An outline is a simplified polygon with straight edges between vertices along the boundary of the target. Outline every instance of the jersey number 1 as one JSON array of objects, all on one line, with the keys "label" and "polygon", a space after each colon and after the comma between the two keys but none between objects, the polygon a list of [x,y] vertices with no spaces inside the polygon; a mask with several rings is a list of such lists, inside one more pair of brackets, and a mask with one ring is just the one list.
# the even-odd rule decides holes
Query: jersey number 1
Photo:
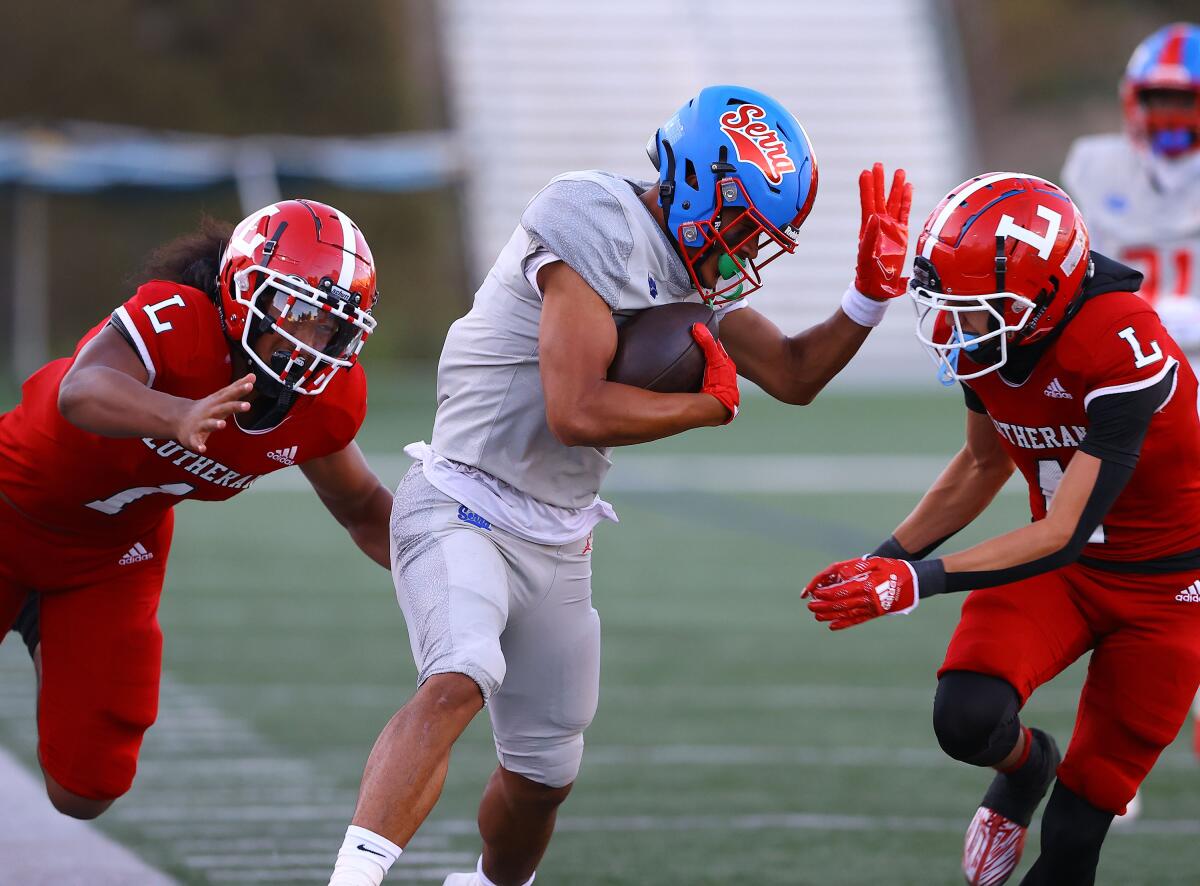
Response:
[{"label": "jersey number 1", "polygon": [[160,493],[182,496],[192,491],[195,487],[186,483],[170,483],[159,486],[134,487],[122,491],[106,499],[89,502],[86,506],[108,515],[116,515],[127,505],[148,495]]},{"label": "jersey number 1", "polygon": [[[1043,496],[1046,512],[1048,513],[1055,493],[1062,480],[1064,473],[1063,465],[1057,460],[1053,459],[1045,459],[1037,461],[1038,467],[1039,485]],[[1105,540],[1104,528],[1102,524],[1097,527],[1088,540],[1088,544],[1103,544]]]}]

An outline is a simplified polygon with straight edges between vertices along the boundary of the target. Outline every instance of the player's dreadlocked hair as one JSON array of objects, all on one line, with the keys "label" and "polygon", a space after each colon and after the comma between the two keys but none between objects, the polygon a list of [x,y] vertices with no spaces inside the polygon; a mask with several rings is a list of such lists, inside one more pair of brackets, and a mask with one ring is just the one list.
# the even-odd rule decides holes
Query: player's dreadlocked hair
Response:
[{"label": "player's dreadlocked hair", "polygon": [[204,291],[214,302],[220,302],[217,287],[217,275],[221,254],[232,233],[234,225],[203,215],[197,230],[180,236],[156,249],[147,257],[135,279],[138,284],[154,279],[170,280]]}]

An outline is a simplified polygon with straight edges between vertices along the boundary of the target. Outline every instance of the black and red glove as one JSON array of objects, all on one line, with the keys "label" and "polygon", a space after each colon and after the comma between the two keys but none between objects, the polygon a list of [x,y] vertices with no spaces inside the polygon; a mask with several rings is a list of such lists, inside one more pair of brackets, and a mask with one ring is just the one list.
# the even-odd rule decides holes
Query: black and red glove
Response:
[{"label": "black and red glove", "polygon": [[818,573],[805,588],[800,597],[809,597],[808,608],[819,622],[829,622],[831,630],[841,630],[884,615],[906,613],[915,608],[919,600],[919,587],[916,572],[906,560],[880,557],[869,557],[835,563]]},{"label": "black and red glove", "polygon": [[906,293],[907,279],[902,276],[908,243],[908,219],[912,196],[912,185],[906,182],[904,169],[896,169],[890,191],[885,194],[885,177],[882,163],[875,163],[872,169],[862,171],[859,178],[861,214],[855,283],[855,288],[864,295],[880,301],[898,297]]},{"label": "black and red glove", "polygon": [[712,395],[728,410],[729,415],[724,424],[728,424],[736,417],[740,401],[736,366],[721,344],[713,338],[712,334],[704,324],[697,322],[691,328],[691,335],[704,353],[706,364],[700,393]]}]

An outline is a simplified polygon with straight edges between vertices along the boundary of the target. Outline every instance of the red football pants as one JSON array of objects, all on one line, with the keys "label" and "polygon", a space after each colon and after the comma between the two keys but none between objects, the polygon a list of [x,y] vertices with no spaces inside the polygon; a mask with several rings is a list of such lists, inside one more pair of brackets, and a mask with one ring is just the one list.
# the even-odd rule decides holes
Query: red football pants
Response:
[{"label": "red football pants", "polygon": [[156,618],[174,522],[170,512],[151,534],[117,547],[89,548],[85,539],[49,531],[26,520],[0,500],[0,641],[4,638],[29,594],[39,594],[42,667],[38,704],[39,757],[43,770],[65,789],[87,799],[108,800],[124,794],[132,784],[143,734],[156,719],[163,638]]},{"label": "red football pants", "polygon": [[1023,704],[1033,692],[1091,649],[1087,676],[1080,698],[1075,728],[1057,776],[1067,787],[1097,807],[1121,815],[1164,748],[1173,741],[1188,716],[1200,682],[1200,605],[1183,592],[1200,577],[1200,571],[1157,575],[1112,573],[1075,565],[1005,586],[970,592],[938,676],[950,670],[972,671],[1004,678],[1016,688]]}]

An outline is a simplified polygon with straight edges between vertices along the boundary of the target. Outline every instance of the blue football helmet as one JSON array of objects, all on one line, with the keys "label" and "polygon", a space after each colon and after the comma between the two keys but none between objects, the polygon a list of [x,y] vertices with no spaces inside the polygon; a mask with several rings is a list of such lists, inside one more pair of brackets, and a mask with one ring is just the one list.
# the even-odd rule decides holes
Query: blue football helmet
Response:
[{"label": "blue football helmet", "polygon": [[[819,177],[813,148],[801,124],[780,103],[759,91],[730,84],[706,87],[659,128],[647,145],[647,153],[659,172],[659,201],[668,231],[674,238],[694,284],[708,304],[719,305],[743,297],[761,286],[761,268],[780,255],[795,251],[797,230],[811,211]],[[718,249],[717,278],[712,286],[703,285],[697,274],[698,266],[713,254]]]},{"label": "blue football helmet", "polygon": [[1177,23],[1162,28],[1144,40],[1133,53],[1121,83],[1121,95],[1127,128],[1135,140],[1157,155],[1174,158],[1200,150],[1200,25]]}]

